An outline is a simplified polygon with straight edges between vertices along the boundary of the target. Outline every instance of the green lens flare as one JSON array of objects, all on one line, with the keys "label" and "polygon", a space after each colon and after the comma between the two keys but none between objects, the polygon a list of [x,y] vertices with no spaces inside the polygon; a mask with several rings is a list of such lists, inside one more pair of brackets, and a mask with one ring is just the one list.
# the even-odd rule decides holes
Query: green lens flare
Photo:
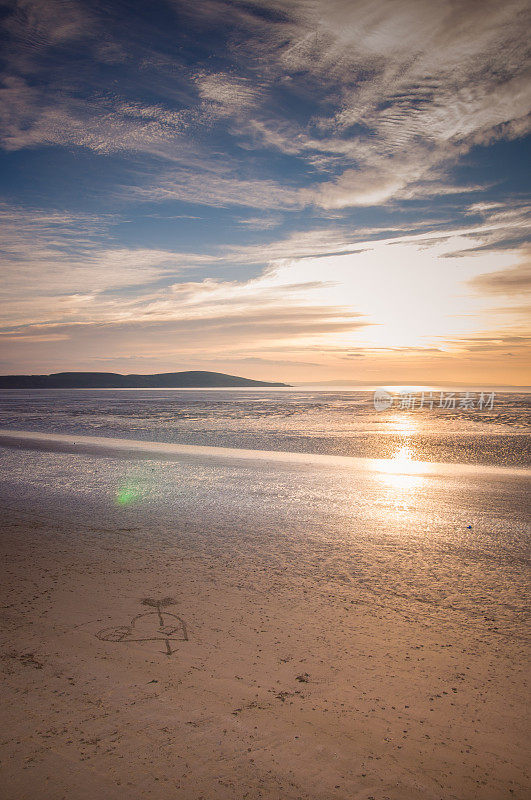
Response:
[{"label": "green lens flare", "polygon": [[122,507],[129,506],[140,503],[148,499],[152,490],[156,483],[155,467],[150,467],[149,470],[144,467],[142,468],[129,470],[118,479],[114,500],[116,505]]},{"label": "green lens flare", "polygon": [[137,487],[127,486],[121,486],[117,491],[115,500],[117,505],[129,505],[135,502],[140,499],[141,495],[140,491]]}]

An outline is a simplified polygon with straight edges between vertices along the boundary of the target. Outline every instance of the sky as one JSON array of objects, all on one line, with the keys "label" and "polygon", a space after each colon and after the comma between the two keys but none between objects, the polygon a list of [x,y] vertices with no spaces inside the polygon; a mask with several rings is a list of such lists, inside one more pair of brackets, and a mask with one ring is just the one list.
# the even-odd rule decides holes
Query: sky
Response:
[{"label": "sky", "polygon": [[286,382],[346,381],[377,383],[520,385],[530,384],[528,191],[531,84],[529,72],[529,4],[521,0],[224,0],[129,2],[125,0],[7,0],[2,7],[3,43],[0,66],[0,372],[7,374],[81,370],[147,373],[200,369]]}]

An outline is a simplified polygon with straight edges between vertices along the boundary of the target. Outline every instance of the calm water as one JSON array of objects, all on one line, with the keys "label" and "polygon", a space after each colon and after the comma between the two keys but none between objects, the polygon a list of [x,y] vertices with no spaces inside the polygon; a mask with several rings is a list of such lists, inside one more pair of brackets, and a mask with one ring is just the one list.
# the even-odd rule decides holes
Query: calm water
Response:
[{"label": "calm water", "polygon": [[[63,453],[51,442],[44,453],[27,444],[18,449],[0,446],[0,513],[18,515],[16,529],[23,536],[24,520],[50,526],[74,537],[109,535],[149,557],[150,548],[173,547],[185,540],[227,563],[248,559],[259,574],[282,575],[287,563],[304,577],[314,576],[316,589],[390,605],[408,603],[408,614],[431,615],[460,624],[464,614],[469,624],[499,636],[522,636],[527,603],[529,539],[527,504],[529,481],[528,460],[530,397],[516,394],[497,395],[493,410],[482,411],[425,409],[374,411],[372,393],[356,391],[156,391],[47,391],[3,392],[0,396],[0,428],[77,436],[75,450]],[[158,457],[156,447],[144,445],[145,457],[138,457],[139,443],[149,442],[211,446],[213,451],[185,453],[169,461]],[[356,460],[309,458],[292,461],[271,452],[238,457],[220,447],[363,457]],[[91,449],[83,436],[133,440],[128,457]]]},{"label": "calm water", "polygon": [[[147,441],[381,458],[394,458],[398,451],[406,452],[412,460],[523,466],[530,464],[531,395],[511,393],[495,394],[493,409],[467,410],[459,407],[461,395],[456,393],[456,409],[439,409],[439,394],[434,394],[434,408],[403,409],[397,394],[393,407],[385,412],[375,412],[372,392],[365,391],[291,390],[155,390],[109,391],[61,390],[5,391],[0,393],[0,428],[56,433],[125,438]],[[420,393],[415,393],[416,404],[420,403]]]}]

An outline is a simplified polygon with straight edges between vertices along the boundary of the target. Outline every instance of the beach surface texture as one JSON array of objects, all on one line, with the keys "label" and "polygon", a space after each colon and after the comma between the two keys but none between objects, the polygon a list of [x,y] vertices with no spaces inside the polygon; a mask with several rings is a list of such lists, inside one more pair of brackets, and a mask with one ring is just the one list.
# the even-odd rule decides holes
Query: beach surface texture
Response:
[{"label": "beach surface texture", "polygon": [[491,800],[530,797],[526,768],[528,643],[525,616],[528,470],[373,459],[320,457],[177,446],[10,432],[0,435],[2,586],[2,797],[6,800],[86,800],[122,798],[164,800]]}]

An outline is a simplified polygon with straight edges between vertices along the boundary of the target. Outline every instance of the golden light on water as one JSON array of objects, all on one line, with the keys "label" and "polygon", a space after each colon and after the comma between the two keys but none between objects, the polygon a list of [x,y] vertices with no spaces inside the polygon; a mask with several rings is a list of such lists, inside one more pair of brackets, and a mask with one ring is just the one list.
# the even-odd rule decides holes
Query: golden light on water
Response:
[{"label": "golden light on water", "polygon": [[414,497],[414,491],[424,482],[421,474],[426,468],[426,464],[414,458],[415,452],[411,443],[411,437],[418,433],[420,428],[419,421],[411,415],[395,414],[388,420],[389,434],[398,434],[404,438],[389,458],[377,460],[375,465],[378,476],[381,482],[384,502],[396,512],[401,513],[409,510]]},{"label": "golden light on water", "polygon": [[409,385],[387,385],[381,386],[384,390],[392,394],[398,395],[403,392],[410,392],[415,394],[441,391],[436,387],[423,384],[415,385],[411,384]]},{"label": "golden light on water", "polygon": [[412,451],[409,445],[403,445],[396,452],[390,460],[393,471],[396,472],[406,470],[406,471],[410,468],[413,461]]},{"label": "golden light on water", "polygon": [[[410,490],[416,488],[422,483],[422,479],[419,474],[425,469],[425,465],[421,462],[413,460],[413,453],[409,445],[402,445],[395,453],[392,458],[379,460],[377,469],[380,476],[387,487],[396,490]],[[397,496],[397,502],[404,503],[404,497],[402,496]]]},{"label": "golden light on water", "polygon": [[[396,414],[387,420],[387,427],[390,432],[401,435],[405,437],[411,436],[417,433],[419,429],[418,421],[409,416],[402,414]],[[396,454],[392,456],[395,458]]]}]

